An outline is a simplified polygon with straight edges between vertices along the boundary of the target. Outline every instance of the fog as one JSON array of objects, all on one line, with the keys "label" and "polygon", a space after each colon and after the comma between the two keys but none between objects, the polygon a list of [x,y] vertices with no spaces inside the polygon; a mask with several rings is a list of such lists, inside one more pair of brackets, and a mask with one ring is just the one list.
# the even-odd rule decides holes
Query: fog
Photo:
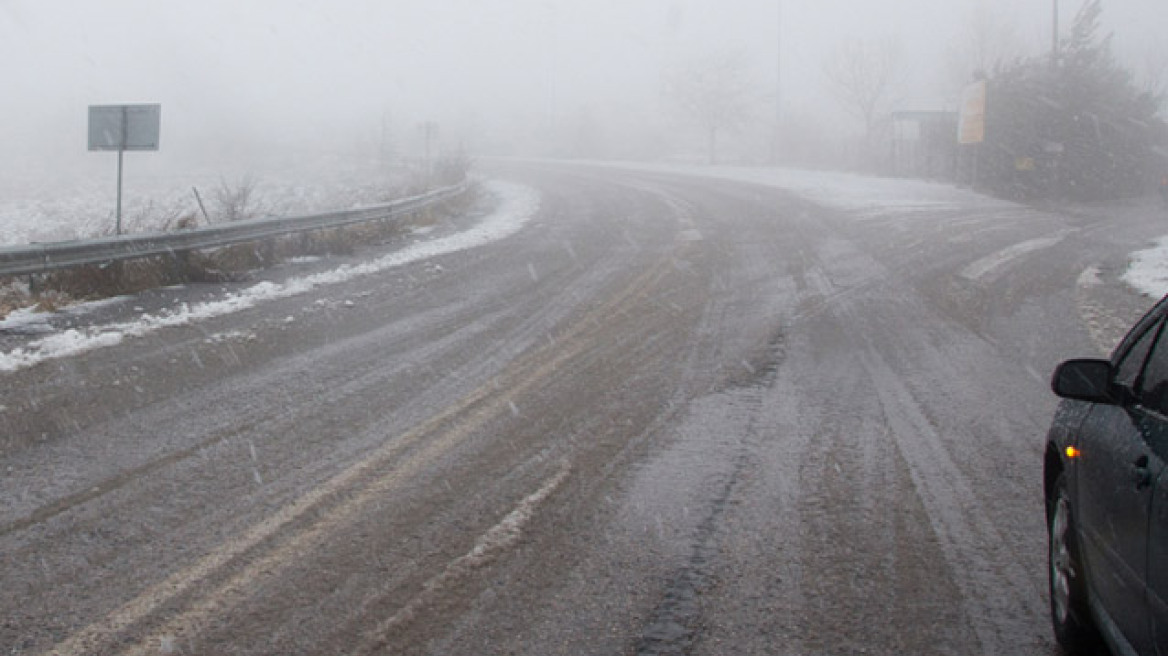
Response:
[{"label": "fog", "polygon": [[[848,39],[887,39],[900,44],[896,102],[911,108],[952,109],[964,79],[960,51],[975,15],[991,16],[1005,55],[1034,55],[1050,48],[1051,2],[1004,0],[782,0],[740,0],[332,0],[326,1],[0,0],[0,172],[9,177],[107,174],[109,158],[86,152],[86,107],[91,104],[154,102],[162,104],[162,141],[159,153],[134,155],[133,166],[162,170],[257,170],[294,161],[370,161],[417,156],[425,151],[428,123],[433,151],[515,155],[684,159],[701,153],[701,138],[664,91],[667,79],[707,56],[728,56],[750,86],[750,113],[730,135],[729,156],[749,161],[764,152],[750,144],[770,139],[779,109],[789,131],[820,135],[825,142],[856,133],[861,125],[841,108],[824,81],[824,61]],[[1116,0],[1105,5],[1105,20],[1119,54],[1139,65],[1160,53],[1156,33],[1168,13],[1162,0]],[[1062,0],[1062,22],[1067,27],[1079,5],[1073,0]]]}]

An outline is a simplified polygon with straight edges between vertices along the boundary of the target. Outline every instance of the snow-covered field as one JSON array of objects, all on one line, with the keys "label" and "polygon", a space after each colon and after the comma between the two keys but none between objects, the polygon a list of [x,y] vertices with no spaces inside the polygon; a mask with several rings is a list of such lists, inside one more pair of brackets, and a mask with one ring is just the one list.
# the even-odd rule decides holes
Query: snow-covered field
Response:
[{"label": "snow-covered field", "polygon": [[[375,165],[317,170],[289,169],[270,175],[191,173],[181,175],[137,172],[128,167],[124,183],[122,216],[124,232],[147,232],[164,230],[186,216],[194,217],[200,225],[206,224],[193,191],[196,187],[213,222],[222,219],[221,189],[236,190],[248,184],[253,190],[248,209],[255,216],[284,216],[350,208],[385,202],[399,196],[409,177],[401,171],[385,171]],[[0,246],[90,238],[115,233],[116,184],[114,175],[102,177],[66,177],[48,184],[42,179],[0,179]]]}]

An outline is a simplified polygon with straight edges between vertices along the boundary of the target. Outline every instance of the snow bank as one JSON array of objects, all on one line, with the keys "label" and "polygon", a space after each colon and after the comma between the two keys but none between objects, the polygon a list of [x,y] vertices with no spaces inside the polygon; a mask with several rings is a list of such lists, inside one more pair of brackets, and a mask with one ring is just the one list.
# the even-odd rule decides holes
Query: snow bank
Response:
[{"label": "snow bank", "polygon": [[1129,267],[1122,278],[1124,282],[1142,294],[1158,299],[1168,293],[1168,235],[1160,238],[1154,247],[1133,253],[1131,259]]},{"label": "snow bank", "polygon": [[[133,321],[81,329],[71,329],[35,340],[26,347],[0,354],[0,372],[12,371],[52,359],[62,358],[121,343],[128,337],[139,337],[168,327],[185,325],[251,308],[266,301],[299,295],[327,285],[336,284],[422,260],[469,249],[508,237],[518,231],[539,210],[540,196],[534,189],[509,183],[491,182],[485,187],[500,200],[496,211],[474,226],[460,233],[417,243],[374,260],[306,276],[292,278],[281,283],[263,282],[216,300],[192,305],[184,304],[175,310],[157,315],[145,314]],[[11,320],[25,326],[31,320],[27,313],[16,312]],[[0,322],[0,330],[18,327],[7,319]]]}]

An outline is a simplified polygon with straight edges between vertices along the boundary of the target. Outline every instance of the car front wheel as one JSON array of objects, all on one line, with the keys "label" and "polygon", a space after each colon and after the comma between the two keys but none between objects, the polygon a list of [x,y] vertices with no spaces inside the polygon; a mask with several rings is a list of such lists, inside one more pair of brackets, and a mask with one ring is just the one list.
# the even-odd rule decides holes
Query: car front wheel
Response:
[{"label": "car front wheel", "polygon": [[1078,548],[1071,502],[1067,489],[1066,474],[1062,473],[1057,480],[1050,500],[1049,525],[1049,566],[1050,608],[1055,635],[1064,652],[1070,655],[1092,653],[1098,644],[1097,635],[1091,623]]}]

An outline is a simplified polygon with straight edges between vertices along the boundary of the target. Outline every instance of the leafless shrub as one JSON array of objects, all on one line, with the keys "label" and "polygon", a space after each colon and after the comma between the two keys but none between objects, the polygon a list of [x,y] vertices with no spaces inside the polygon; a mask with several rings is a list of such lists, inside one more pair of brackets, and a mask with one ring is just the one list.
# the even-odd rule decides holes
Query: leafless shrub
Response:
[{"label": "leafless shrub", "polygon": [[163,231],[174,231],[189,230],[198,227],[198,221],[197,216],[193,213],[189,213],[179,216],[175,219],[169,220],[163,226]]},{"label": "leafless shrub", "polygon": [[183,208],[179,206],[164,207],[151,200],[141,209],[135,212],[127,223],[127,231],[132,232],[152,231],[158,229],[165,231],[170,230],[170,226],[180,220],[183,215]]},{"label": "leafless shrub", "polygon": [[0,279],[0,320],[8,316],[12,311],[32,305],[33,301],[28,285],[13,279]]},{"label": "leafless shrub", "polygon": [[442,156],[435,164],[432,177],[435,186],[443,186],[456,185],[465,182],[474,163],[472,158],[463,151]]},{"label": "leafless shrub", "polygon": [[258,182],[249,174],[231,182],[221,177],[219,186],[214,189],[214,197],[221,220],[230,222],[253,218],[261,213],[255,201],[255,193]]},{"label": "leafless shrub", "polygon": [[47,289],[35,294],[27,283],[13,279],[0,280],[0,321],[17,309],[31,308],[37,312],[56,312],[76,302],[74,298],[65,291],[54,289]]},{"label": "leafless shrub", "polygon": [[47,290],[36,296],[36,302],[35,309],[39,312],[56,312],[76,302],[71,296],[64,292],[55,290]]},{"label": "leafless shrub", "polygon": [[[188,212],[181,205],[172,205],[168,207],[153,200],[149,200],[144,204],[134,209],[122,218],[122,233],[136,233],[173,230],[172,226],[187,221],[188,217],[193,221],[193,215]],[[112,213],[96,232],[104,236],[113,236],[117,231],[116,221]]]}]

